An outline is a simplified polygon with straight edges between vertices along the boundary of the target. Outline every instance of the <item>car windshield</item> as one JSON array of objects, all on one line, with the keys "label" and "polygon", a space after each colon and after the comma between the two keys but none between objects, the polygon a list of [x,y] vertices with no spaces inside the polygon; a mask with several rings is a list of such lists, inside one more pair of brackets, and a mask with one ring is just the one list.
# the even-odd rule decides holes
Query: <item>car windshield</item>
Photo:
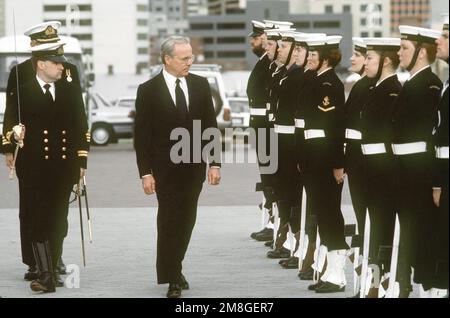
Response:
[{"label": "car windshield", "polygon": [[240,113],[241,112],[247,112],[249,111],[248,102],[247,100],[238,100],[230,98],[228,100],[232,112]]},{"label": "car windshield", "polygon": [[[7,83],[11,69],[16,65],[16,55],[9,53],[6,54],[1,52],[0,57],[0,92],[6,92]],[[68,61],[76,66],[79,72],[81,82],[84,77],[84,71],[83,64],[81,60],[81,55],[77,54],[65,54]],[[19,54],[17,58],[19,64],[30,58],[30,54]],[[84,83],[79,83],[83,85]]]},{"label": "car windshield", "polygon": [[116,106],[130,108],[134,108],[135,104],[135,99],[118,99],[120,100],[116,100],[112,103]]}]

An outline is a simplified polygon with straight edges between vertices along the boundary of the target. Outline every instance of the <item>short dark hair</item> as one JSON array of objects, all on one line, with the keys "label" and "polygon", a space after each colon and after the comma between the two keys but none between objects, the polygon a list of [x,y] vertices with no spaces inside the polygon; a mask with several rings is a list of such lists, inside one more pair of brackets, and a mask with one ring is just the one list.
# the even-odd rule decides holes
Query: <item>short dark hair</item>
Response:
[{"label": "short dark hair", "polygon": [[398,67],[400,63],[399,57],[397,53],[397,51],[376,51],[377,54],[381,56],[383,55],[383,56],[388,58],[391,60],[393,69],[396,70]]},{"label": "short dark hair", "polygon": [[319,55],[323,60],[327,60],[329,65],[330,66],[334,68],[341,62],[342,56],[341,50],[337,48],[334,48],[330,49],[319,50]]}]

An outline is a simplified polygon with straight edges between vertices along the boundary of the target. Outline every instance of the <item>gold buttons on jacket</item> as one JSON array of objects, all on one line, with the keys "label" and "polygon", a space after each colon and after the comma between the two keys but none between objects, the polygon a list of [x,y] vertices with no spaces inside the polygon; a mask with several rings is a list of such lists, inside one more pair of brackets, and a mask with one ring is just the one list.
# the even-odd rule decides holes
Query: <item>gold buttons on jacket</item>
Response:
[{"label": "gold buttons on jacket", "polygon": [[64,129],[62,132],[63,135],[66,135],[66,131]]},{"label": "gold buttons on jacket", "polygon": [[50,141],[48,139],[44,139],[44,143],[48,143]]},{"label": "gold buttons on jacket", "polygon": [[66,143],[66,139],[62,139],[62,142],[65,143]]},{"label": "gold buttons on jacket", "polygon": [[62,147],[62,151],[65,152],[67,150],[66,147]]},{"label": "gold buttons on jacket", "polygon": [[68,156],[64,155],[62,157],[63,160],[67,159],[67,157]]},{"label": "gold buttons on jacket", "polygon": [[48,131],[46,130],[44,130],[43,133],[44,135],[48,135]]},{"label": "gold buttons on jacket", "polygon": [[45,147],[44,149],[47,153],[49,151],[49,147]]},{"label": "gold buttons on jacket", "polygon": [[49,160],[49,156],[45,156],[45,160]]}]

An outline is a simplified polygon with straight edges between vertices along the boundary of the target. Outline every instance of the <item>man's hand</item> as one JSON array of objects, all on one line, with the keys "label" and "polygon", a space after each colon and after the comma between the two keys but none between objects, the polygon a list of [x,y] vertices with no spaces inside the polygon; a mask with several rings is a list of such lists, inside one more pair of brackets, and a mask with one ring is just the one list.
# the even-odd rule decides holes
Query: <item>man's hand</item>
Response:
[{"label": "man's hand", "polygon": [[86,169],[82,168],[80,168],[80,179],[83,179],[86,174]]},{"label": "man's hand", "polygon": [[151,175],[147,175],[149,176],[144,176],[142,179],[142,184],[145,194],[150,195],[154,194],[156,190],[156,183],[154,177]]},{"label": "man's hand", "polygon": [[432,192],[434,204],[437,206],[435,207],[440,207],[440,202],[441,192],[442,192],[441,188],[433,188],[433,192]]},{"label": "man's hand", "polygon": [[343,168],[339,168],[341,169],[333,169],[333,174],[335,179],[337,183],[338,184],[339,184],[343,183],[346,175]]},{"label": "man's hand", "polygon": [[6,164],[9,169],[13,169],[14,155],[11,153],[7,153],[5,154]]},{"label": "man's hand", "polygon": [[208,183],[211,185],[217,185],[220,183],[221,177],[220,172],[220,168],[215,168],[211,167],[208,171]]}]

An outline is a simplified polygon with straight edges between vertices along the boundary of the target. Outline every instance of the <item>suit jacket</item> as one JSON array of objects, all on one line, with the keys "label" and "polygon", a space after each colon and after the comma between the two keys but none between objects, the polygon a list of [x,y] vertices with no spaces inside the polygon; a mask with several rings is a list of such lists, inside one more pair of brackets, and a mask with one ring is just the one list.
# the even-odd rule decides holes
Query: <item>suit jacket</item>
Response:
[{"label": "suit jacket", "polygon": [[[206,177],[206,162],[202,159],[200,163],[183,163],[179,164],[173,163],[170,157],[171,147],[178,142],[170,139],[170,135],[173,130],[184,125],[178,121],[176,105],[171,97],[162,72],[155,77],[140,85],[138,89],[136,102],[135,135],[134,141],[139,172],[141,177],[150,174],[154,176],[158,192],[173,191],[177,185],[183,186],[184,181],[203,183]],[[205,78],[193,74],[189,74],[186,78],[189,94],[189,111],[187,128],[192,136],[193,131],[192,124],[193,120],[201,120],[201,133],[208,128],[217,128],[217,124],[209,84]],[[210,166],[220,166],[220,162],[216,162],[210,157]],[[202,141],[202,149],[208,141]],[[191,160],[193,154],[191,146]]]},{"label": "suit jacket", "polygon": [[[436,130],[434,137],[434,143],[435,147],[449,147],[449,90],[448,85],[441,97],[438,108],[439,113]],[[438,187],[443,187],[448,189],[449,183],[449,163],[448,159],[440,159],[435,157],[433,160],[434,175],[433,186]]]},{"label": "suit jacket", "polygon": [[[266,110],[266,104],[269,98],[268,94],[268,90],[266,88],[268,82],[271,74],[269,69],[270,61],[266,53],[264,56],[259,59],[251,73],[249,77],[247,88],[247,94],[249,101],[249,106],[252,108],[260,108]],[[265,127],[267,124],[267,120],[266,116],[254,116],[250,115],[250,127],[256,128]]]},{"label": "suit jacket", "polygon": [[[24,184],[37,185],[47,182],[63,181],[73,184],[78,181],[80,168],[86,168],[90,137],[82,97],[77,88],[66,81],[55,81],[55,101],[52,103],[48,101],[35,76],[19,86],[21,109],[21,122],[27,127],[24,142],[25,146],[20,150],[16,163],[17,176]],[[6,147],[10,153],[14,152],[15,141],[12,129],[19,122],[17,102],[17,89],[13,88],[7,96],[7,103],[4,121],[4,135],[7,143]]]}]

